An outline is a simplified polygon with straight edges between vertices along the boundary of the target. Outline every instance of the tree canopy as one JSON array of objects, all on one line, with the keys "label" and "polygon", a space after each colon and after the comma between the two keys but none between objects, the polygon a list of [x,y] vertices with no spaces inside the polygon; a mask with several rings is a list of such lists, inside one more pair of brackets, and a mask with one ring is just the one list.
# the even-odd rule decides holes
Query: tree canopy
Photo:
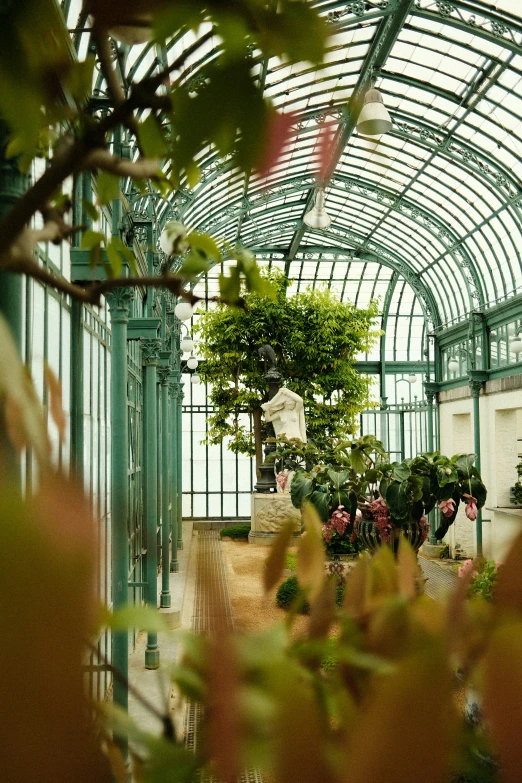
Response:
[{"label": "tree canopy", "polygon": [[[209,401],[215,408],[209,419],[209,443],[221,443],[227,436],[229,448],[236,452],[260,456],[260,441],[261,403],[268,399],[264,368],[258,354],[258,348],[270,343],[276,354],[283,384],[303,398],[306,411],[307,434],[309,438],[343,437],[354,432],[358,415],[369,403],[369,378],[358,373],[353,364],[358,353],[369,350],[379,333],[372,326],[378,310],[376,301],[364,310],[341,300],[329,289],[310,289],[290,297],[286,295],[289,282],[282,272],[272,271],[266,275],[277,291],[274,299],[256,291],[245,295],[246,310],[227,308],[220,304],[200,316],[195,330],[199,340],[198,351],[201,358],[200,376],[210,384]],[[239,423],[239,414],[245,411],[254,415],[254,437],[245,426]]]}]

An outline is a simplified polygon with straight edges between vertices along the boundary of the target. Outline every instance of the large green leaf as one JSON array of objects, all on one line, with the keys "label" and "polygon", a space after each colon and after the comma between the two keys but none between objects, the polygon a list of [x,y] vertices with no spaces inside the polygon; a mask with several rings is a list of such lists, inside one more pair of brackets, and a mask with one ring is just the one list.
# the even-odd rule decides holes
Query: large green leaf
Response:
[{"label": "large green leaf", "polygon": [[471,476],[473,466],[476,459],[477,454],[462,454],[457,457],[456,462],[456,466],[458,470],[463,473],[466,477]]},{"label": "large green leaf", "polygon": [[336,490],[340,490],[342,486],[346,483],[349,477],[348,471],[337,472],[333,470],[328,470],[328,475],[333,485]]},{"label": "large green leaf", "polygon": [[293,478],[291,483],[290,490],[291,499],[293,504],[296,508],[301,508],[304,501],[313,491],[313,481],[301,473],[297,473]]},{"label": "large green leaf", "polygon": [[437,480],[440,487],[442,487],[449,483],[452,483],[458,480],[457,468],[454,466],[449,464],[445,466],[437,466]]},{"label": "large green leaf", "polygon": [[397,481],[403,481],[410,477],[411,473],[409,464],[404,460],[401,464],[397,463],[393,465],[393,478]]},{"label": "large green leaf", "polygon": [[409,517],[410,506],[408,498],[407,489],[406,485],[401,482],[393,481],[388,487],[386,495],[386,502],[392,516],[399,520],[403,520]]},{"label": "large green leaf", "polygon": [[318,491],[314,491],[309,497],[310,501],[316,509],[322,522],[328,522],[330,517],[329,506],[330,495],[327,493]]}]

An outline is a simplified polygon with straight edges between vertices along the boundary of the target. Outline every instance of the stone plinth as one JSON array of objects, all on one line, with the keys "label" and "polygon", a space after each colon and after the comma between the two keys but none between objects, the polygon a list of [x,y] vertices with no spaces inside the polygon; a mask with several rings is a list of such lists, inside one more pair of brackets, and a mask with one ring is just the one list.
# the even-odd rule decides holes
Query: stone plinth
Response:
[{"label": "stone plinth", "polygon": [[287,519],[292,519],[295,523],[295,534],[296,538],[300,535],[301,527],[301,512],[292,505],[289,494],[279,493],[263,493],[253,492],[252,496],[251,509],[251,529],[248,542],[263,545],[271,545],[276,535]]}]

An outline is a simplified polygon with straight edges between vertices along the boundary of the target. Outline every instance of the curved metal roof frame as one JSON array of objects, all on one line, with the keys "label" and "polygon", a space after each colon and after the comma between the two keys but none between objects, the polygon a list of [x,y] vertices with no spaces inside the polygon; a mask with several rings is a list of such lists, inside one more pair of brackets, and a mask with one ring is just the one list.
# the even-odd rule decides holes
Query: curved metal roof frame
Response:
[{"label": "curved metal roof frame", "polygon": [[[457,321],[470,311],[510,295],[522,286],[522,44],[522,13],[516,0],[450,0],[359,0],[350,4],[339,0],[322,0],[313,4],[327,16],[332,32],[324,65],[317,69],[253,57],[253,68],[266,94],[280,111],[295,113],[294,131],[287,150],[267,179],[239,174],[210,147],[200,155],[201,181],[192,192],[183,187],[167,203],[156,203],[159,223],[174,217],[232,243],[239,241],[258,252],[267,249],[282,255],[289,275],[303,245],[317,253],[354,248],[359,258],[372,258],[392,268],[412,286],[433,325]],[[198,38],[192,33],[174,39],[166,50],[145,47],[123,48],[124,81],[143,77],[191,46],[192,52],[180,77],[196,91],[201,81],[200,68],[215,56],[219,40],[206,40],[198,49]],[[312,202],[318,165],[317,141],[325,122],[335,129],[334,150],[326,207],[334,222],[327,231],[313,232],[302,221]],[[355,108],[369,85],[376,82],[393,119],[393,130],[376,141],[354,134]],[[76,27],[79,0],[65,0],[63,5],[70,28]],[[77,35],[78,47],[86,49],[88,35]]]}]

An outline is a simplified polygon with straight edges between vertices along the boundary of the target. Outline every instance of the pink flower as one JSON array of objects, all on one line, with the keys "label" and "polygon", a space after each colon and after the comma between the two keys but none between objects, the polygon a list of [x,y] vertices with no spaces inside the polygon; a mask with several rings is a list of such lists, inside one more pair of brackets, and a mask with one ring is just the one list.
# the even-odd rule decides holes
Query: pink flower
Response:
[{"label": "pink flower", "polygon": [[330,519],[329,524],[333,526],[336,532],[341,536],[343,536],[350,521],[350,514],[344,511],[344,506],[339,506],[337,510],[334,511]]},{"label": "pink flower", "polygon": [[326,524],[322,526],[322,531],[324,540],[328,543],[330,543],[332,539],[334,531],[334,527],[330,524]]},{"label": "pink flower", "polygon": [[422,516],[419,522],[421,529],[421,544],[424,543],[427,538],[430,526],[428,521],[426,517]]},{"label": "pink flower", "polygon": [[452,498],[448,500],[444,500],[439,503],[439,508],[442,513],[447,517],[453,516],[455,506],[455,502]]},{"label": "pink flower", "polygon": [[475,521],[477,517],[478,511],[476,504],[472,498],[467,504],[465,510],[466,515],[471,521]]},{"label": "pink flower", "polygon": [[282,488],[280,489],[284,491],[285,488],[288,482],[288,474],[284,471],[282,471],[276,475],[276,483]]},{"label": "pink flower", "polygon": [[475,572],[475,567],[473,559],[466,559],[463,564],[458,570],[458,577],[462,577],[466,576],[469,572]]}]

